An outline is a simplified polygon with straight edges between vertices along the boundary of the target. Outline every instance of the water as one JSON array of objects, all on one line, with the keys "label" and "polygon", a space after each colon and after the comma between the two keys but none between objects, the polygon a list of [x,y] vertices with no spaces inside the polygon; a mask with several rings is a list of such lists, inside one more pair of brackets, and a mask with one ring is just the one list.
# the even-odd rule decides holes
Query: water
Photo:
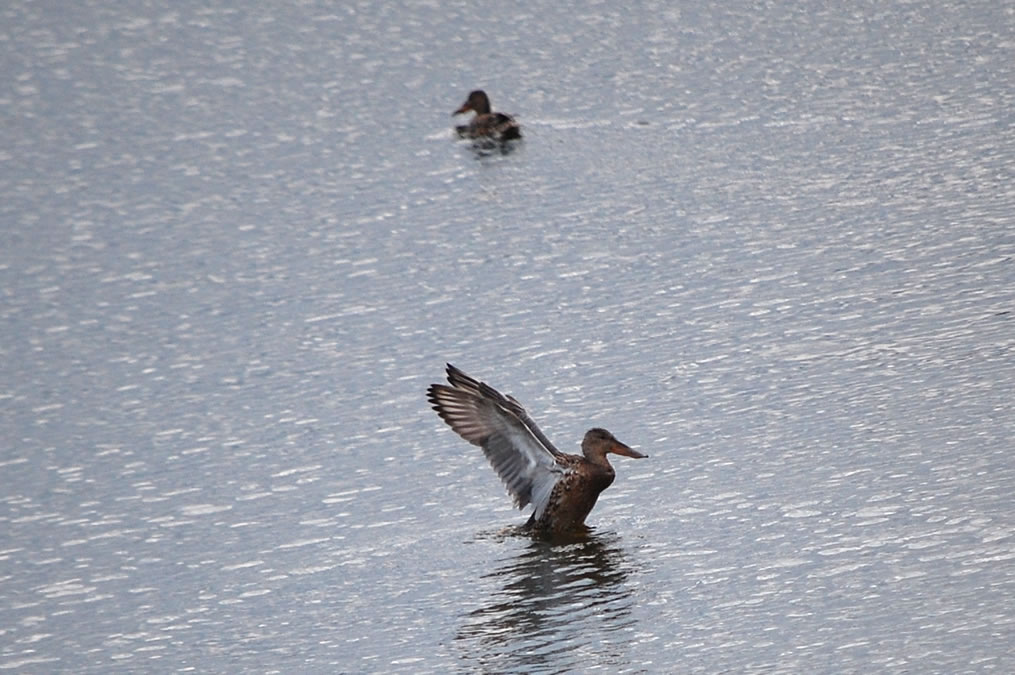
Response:
[{"label": "water", "polygon": [[[1015,669],[1013,459],[1015,146],[1012,11],[1002,3],[753,5],[578,5],[307,3],[283,8],[199,3],[106,5],[84,2],[68,8],[22,2],[3,9],[0,153],[0,488],[0,667],[17,672],[295,672],[1008,672]],[[425,387],[441,379],[445,360],[517,396],[560,448],[573,452],[586,428],[603,425],[651,459],[614,462],[619,476],[592,513],[588,540],[553,544],[520,537],[511,527],[522,521],[479,451],[461,441],[426,407]],[[473,87],[486,87],[496,109],[518,115],[526,139],[512,154],[481,156],[452,138],[450,113]]]}]

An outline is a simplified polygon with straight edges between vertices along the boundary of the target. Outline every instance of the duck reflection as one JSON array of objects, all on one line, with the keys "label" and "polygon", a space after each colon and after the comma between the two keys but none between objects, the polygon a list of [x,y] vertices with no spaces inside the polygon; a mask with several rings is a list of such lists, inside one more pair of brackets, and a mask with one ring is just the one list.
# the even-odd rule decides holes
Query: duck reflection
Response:
[{"label": "duck reflection", "polygon": [[516,144],[512,142],[504,142],[486,138],[479,138],[472,141],[469,147],[474,156],[478,159],[486,158],[495,155],[507,156],[514,152],[517,148]]},{"label": "duck reflection", "polygon": [[483,578],[497,580],[499,588],[481,607],[469,613],[455,638],[477,670],[498,671],[566,670],[596,663],[618,666],[628,662],[626,655],[632,625],[632,590],[625,584],[630,566],[618,535],[600,534],[589,530],[564,540],[531,538],[518,555],[503,561]]}]

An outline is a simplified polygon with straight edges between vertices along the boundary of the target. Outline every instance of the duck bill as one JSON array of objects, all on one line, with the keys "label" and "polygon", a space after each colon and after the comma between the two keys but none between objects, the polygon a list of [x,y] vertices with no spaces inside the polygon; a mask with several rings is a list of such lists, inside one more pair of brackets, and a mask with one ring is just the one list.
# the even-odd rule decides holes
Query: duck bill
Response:
[{"label": "duck bill", "polygon": [[633,458],[646,458],[646,455],[634,450],[625,444],[618,442],[610,449],[610,452],[620,455]]},{"label": "duck bill", "polygon": [[461,114],[468,112],[472,110],[468,102],[467,102],[458,109],[452,113],[453,116]]}]

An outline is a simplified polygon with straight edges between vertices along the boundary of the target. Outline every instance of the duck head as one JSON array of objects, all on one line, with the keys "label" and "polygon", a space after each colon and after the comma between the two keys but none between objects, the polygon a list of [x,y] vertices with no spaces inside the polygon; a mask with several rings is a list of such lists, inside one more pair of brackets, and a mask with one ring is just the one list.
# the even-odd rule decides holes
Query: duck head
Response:
[{"label": "duck head", "polygon": [[602,428],[593,428],[586,432],[582,442],[582,450],[585,457],[592,461],[605,461],[605,454],[612,453],[633,458],[646,458],[646,455],[634,450],[614,437],[612,433]]},{"label": "duck head", "polygon": [[473,90],[469,95],[467,99],[460,108],[453,112],[452,115],[462,114],[470,111],[474,111],[479,115],[489,114],[491,110],[489,99],[484,91],[480,90]]}]

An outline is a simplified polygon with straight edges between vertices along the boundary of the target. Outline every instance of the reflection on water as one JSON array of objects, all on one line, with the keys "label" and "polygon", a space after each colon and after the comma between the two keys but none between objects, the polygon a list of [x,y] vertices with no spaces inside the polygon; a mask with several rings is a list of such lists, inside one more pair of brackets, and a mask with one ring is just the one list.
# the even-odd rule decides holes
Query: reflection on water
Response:
[{"label": "reflection on water", "polygon": [[632,591],[626,583],[631,567],[619,536],[613,533],[598,534],[591,532],[569,541],[546,541],[534,538],[520,553],[502,561],[483,578],[498,580],[499,588],[477,609],[468,614],[455,639],[471,668],[486,671],[558,671],[596,664],[627,664],[627,645],[634,622],[631,616]]},{"label": "reflection on water", "polygon": [[476,158],[480,159],[496,155],[500,155],[505,156],[509,155],[517,150],[521,140],[510,140],[506,141],[487,138],[473,139],[469,147]]}]

